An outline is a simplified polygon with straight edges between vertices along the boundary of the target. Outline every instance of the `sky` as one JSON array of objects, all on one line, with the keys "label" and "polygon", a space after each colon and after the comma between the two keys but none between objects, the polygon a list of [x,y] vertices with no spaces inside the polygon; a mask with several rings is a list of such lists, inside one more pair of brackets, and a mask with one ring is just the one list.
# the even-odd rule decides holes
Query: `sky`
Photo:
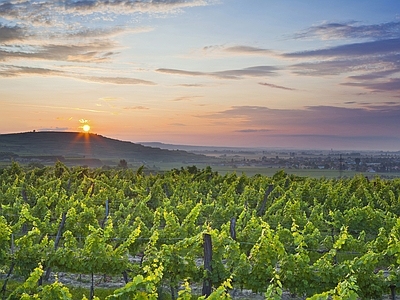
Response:
[{"label": "sky", "polygon": [[207,146],[276,147],[300,149],[369,150],[400,151],[400,1],[394,0],[158,0],[0,0],[0,134],[31,131],[81,131],[84,124],[90,125],[92,133],[136,143],[149,142]]}]

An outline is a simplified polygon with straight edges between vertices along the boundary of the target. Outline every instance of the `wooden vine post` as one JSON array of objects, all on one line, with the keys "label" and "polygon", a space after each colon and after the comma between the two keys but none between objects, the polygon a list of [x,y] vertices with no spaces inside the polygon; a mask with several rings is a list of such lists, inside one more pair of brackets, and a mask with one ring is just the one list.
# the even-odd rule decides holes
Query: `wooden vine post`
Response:
[{"label": "wooden vine post", "polygon": [[230,235],[233,240],[236,240],[236,227],[235,229],[236,223],[236,218],[232,217],[234,218],[231,218],[230,223]]},{"label": "wooden vine post", "polygon": [[95,273],[91,272],[91,281],[90,292],[89,299],[92,300],[94,299],[94,274]]},{"label": "wooden vine post", "polygon": [[391,294],[391,298],[389,299],[393,300],[396,300],[396,285],[390,285],[389,288],[390,286]]},{"label": "wooden vine post", "polygon": [[7,285],[9,279],[12,273],[15,266],[15,261],[13,257],[14,253],[14,234],[11,234],[11,254],[12,260],[11,265],[7,274],[1,290],[1,292],[3,296],[2,298],[5,299],[6,295]]},{"label": "wooden vine post", "polygon": [[204,234],[203,238],[204,242],[204,269],[207,275],[204,279],[203,283],[202,294],[203,295],[207,297],[211,294],[212,290],[212,282],[210,276],[211,278],[212,268],[212,242],[211,235],[209,234]]},{"label": "wooden vine post", "polygon": [[[66,221],[66,212],[62,212],[62,217],[58,230],[54,245],[54,250],[57,250],[60,240],[62,236],[63,229]],[[44,280],[47,281],[49,280],[51,269],[52,268],[48,267],[45,273],[45,275]]]},{"label": "wooden vine post", "polygon": [[274,187],[272,184],[270,184],[264,195],[263,201],[262,202],[258,211],[258,216],[262,216],[264,215],[266,210],[266,206],[269,194],[273,191]]}]

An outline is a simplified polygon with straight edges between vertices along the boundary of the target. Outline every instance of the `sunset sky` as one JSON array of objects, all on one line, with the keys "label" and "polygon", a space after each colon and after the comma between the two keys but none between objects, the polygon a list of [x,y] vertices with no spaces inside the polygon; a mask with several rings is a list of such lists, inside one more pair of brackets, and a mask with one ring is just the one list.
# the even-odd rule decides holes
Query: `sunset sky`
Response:
[{"label": "sunset sky", "polygon": [[357,0],[81,0],[0,0],[0,134],[30,131],[81,131],[84,124],[90,125],[92,133],[133,142],[153,141],[177,144],[217,146],[282,147],[306,149],[400,150],[400,0],[361,1]]}]

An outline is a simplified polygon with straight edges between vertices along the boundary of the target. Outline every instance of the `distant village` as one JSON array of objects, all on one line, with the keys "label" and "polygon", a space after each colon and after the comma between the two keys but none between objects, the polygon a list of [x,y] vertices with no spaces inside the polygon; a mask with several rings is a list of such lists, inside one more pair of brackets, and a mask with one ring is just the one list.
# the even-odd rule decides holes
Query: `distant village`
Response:
[{"label": "distant village", "polygon": [[[341,152],[310,150],[308,151],[272,151],[268,150],[264,151],[245,150],[225,150],[201,151],[202,153],[219,159],[213,163],[228,166],[234,168],[247,166],[282,169],[312,169],[365,172],[376,173],[400,173],[400,151],[396,152]],[[88,167],[101,167],[105,165],[100,159],[84,157],[66,159],[66,157],[53,155],[41,156],[21,156],[8,152],[0,152],[0,162],[8,162],[15,161],[24,164],[30,164],[39,166],[53,164],[58,161],[68,165],[84,165]],[[200,151],[193,151],[194,152],[200,154]]]},{"label": "distant village", "polygon": [[396,152],[344,152],[322,151],[310,150],[312,151],[277,151],[273,152],[269,151],[264,151],[261,153],[247,151],[243,151],[239,153],[223,154],[219,157],[225,158],[225,164],[235,167],[244,166],[265,167],[283,169],[320,169],[344,171],[348,171],[389,173],[391,172],[396,173],[400,173],[400,151]]}]

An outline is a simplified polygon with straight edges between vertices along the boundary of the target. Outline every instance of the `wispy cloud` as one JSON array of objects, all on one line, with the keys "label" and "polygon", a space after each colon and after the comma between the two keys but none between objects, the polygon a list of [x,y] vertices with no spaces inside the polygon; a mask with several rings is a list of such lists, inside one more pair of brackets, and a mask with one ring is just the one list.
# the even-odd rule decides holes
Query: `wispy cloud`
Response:
[{"label": "wispy cloud", "polygon": [[215,77],[221,79],[239,79],[245,77],[257,77],[272,76],[276,75],[276,71],[280,69],[273,66],[254,66],[256,67],[251,67],[240,69],[232,70],[228,70],[213,72],[189,71],[174,69],[164,69],[166,68],[157,69],[157,72],[175,75],[190,76],[206,76]]},{"label": "wispy cloud", "polygon": [[16,25],[14,26],[9,26],[2,24],[0,24],[0,43],[4,43],[8,42],[17,41],[25,37],[25,31],[23,28]]},{"label": "wispy cloud", "polygon": [[[247,45],[228,46],[224,45],[212,45],[203,47],[202,51],[206,53],[228,53],[238,55],[272,56],[276,59],[286,59],[296,60],[295,64],[277,67],[269,66],[269,73],[260,74],[256,76],[278,75],[277,71],[286,69],[299,76],[329,76],[348,75],[342,78],[342,84],[344,85],[362,88],[371,92],[394,92],[398,90],[396,85],[400,74],[400,40],[399,36],[400,22],[393,22],[365,25],[355,21],[334,24],[328,22],[308,28],[291,36],[291,39],[343,40],[343,44],[323,48],[309,49],[301,51],[281,53],[275,50]],[[245,72],[249,70],[245,69],[216,72],[206,72],[169,69],[159,69],[158,71],[171,74],[191,76],[211,76],[219,78],[228,78],[235,79],[252,75]],[[259,84],[279,89],[294,90],[289,87],[260,82]]]},{"label": "wispy cloud", "polygon": [[312,50],[297,52],[283,54],[284,57],[291,58],[324,57],[345,57],[377,55],[395,54],[400,51],[400,38],[392,38],[394,39],[389,39],[373,41],[358,43],[347,44],[323,49]]},{"label": "wispy cloud", "polygon": [[256,133],[271,132],[271,130],[267,129],[244,129],[240,130],[236,130],[235,132],[246,133]]},{"label": "wispy cloud", "polygon": [[394,105],[368,105],[364,107],[358,108],[327,106],[309,106],[302,109],[273,109],[261,106],[234,106],[229,109],[217,112],[212,114],[200,116],[212,120],[229,120],[230,124],[255,130],[262,128],[266,128],[274,131],[280,134],[294,134],[322,134],[341,135],[345,136],[353,134],[360,135],[380,134],[400,138],[400,133],[393,130],[398,127],[400,112],[400,104]]},{"label": "wispy cloud", "polygon": [[51,76],[66,76],[66,73],[62,71],[55,70],[43,68],[31,67],[25,67],[9,65],[0,65],[0,77],[16,77],[24,75],[30,75]]},{"label": "wispy cloud", "polygon": [[155,83],[150,81],[135,78],[121,77],[111,77],[89,76],[84,76],[79,74],[68,72],[51,69],[43,68],[29,67],[25,67],[5,65],[0,65],[0,77],[17,77],[25,75],[30,76],[60,76],[80,80],[100,83],[104,83],[122,85],[135,85],[139,84],[144,85],[155,85]]},{"label": "wispy cloud", "polygon": [[400,30],[400,22],[392,22],[377,24],[363,25],[358,22],[352,21],[353,22],[337,23],[325,23],[311,27],[301,32],[295,34],[293,38],[297,39],[320,38],[325,40],[334,39],[386,39],[397,38]]},{"label": "wispy cloud", "polygon": [[104,83],[122,85],[135,85],[139,84],[144,85],[155,85],[155,83],[154,82],[140,79],[123,77],[108,77],[88,76],[81,76],[79,78],[93,82]]},{"label": "wispy cloud", "polygon": [[98,40],[96,41],[88,42],[80,44],[53,44],[31,45],[18,46],[6,45],[0,46],[0,60],[7,61],[14,59],[35,59],[56,61],[77,62],[92,62],[96,63],[109,61],[111,56],[115,54],[112,50],[118,46],[109,40],[102,41]]},{"label": "wispy cloud", "polygon": [[128,106],[123,108],[125,110],[149,110],[150,108],[143,106]]},{"label": "wispy cloud", "polygon": [[268,55],[275,54],[275,52],[269,49],[266,49],[248,46],[240,45],[239,46],[235,46],[227,47],[223,49],[226,52],[234,53],[236,54],[261,55]]},{"label": "wispy cloud", "polygon": [[186,87],[203,87],[206,85],[202,84],[180,84],[177,86]]},{"label": "wispy cloud", "polygon": [[197,98],[202,98],[202,96],[180,96],[182,97],[178,97],[171,100],[172,101],[176,102],[187,101],[191,101]]},{"label": "wispy cloud", "polygon": [[268,87],[280,89],[293,91],[297,89],[291,88],[290,88],[282,86],[269,83],[264,82],[260,82],[257,84],[264,86],[268,86]]},{"label": "wispy cloud", "polygon": [[362,82],[353,82],[343,83],[342,85],[361,87],[371,91],[374,92],[382,92],[386,91],[399,92],[400,90],[400,78],[391,78],[383,82],[370,82],[366,81]]},{"label": "wispy cloud", "polygon": [[[303,61],[292,65],[288,67],[294,73],[298,75],[315,76],[328,76],[346,74],[348,78],[343,78],[342,85],[362,88],[371,92],[387,92],[392,93],[398,91],[399,78],[400,72],[400,40],[399,36],[400,22],[392,22],[379,24],[365,25],[359,25],[355,22],[348,23],[330,23],[314,26],[302,32],[295,35],[294,38],[349,39],[353,40],[340,45],[324,48],[285,53],[281,55],[284,58],[299,59]],[[360,42],[356,40],[364,40]]]},{"label": "wispy cloud", "polygon": [[[95,64],[111,62],[119,53],[121,46],[114,38],[123,34],[135,34],[154,30],[149,27],[133,26],[132,20],[144,14],[150,15],[155,14],[163,15],[174,14],[186,8],[213,5],[216,0],[168,0],[162,1],[112,0],[108,1],[100,0],[65,0],[61,1],[45,0],[41,1],[25,0],[6,0],[0,2],[0,61],[14,65],[21,64],[22,69],[25,61],[32,64],[35,60],[65,62],[72,64]],[[97,82],[106,82],[118,84],[154,84],[150,81],[120,78],[110,78],[90,77],[82,72],[82,79],[87,79]],[[21,76],[26,75],[43,74],[42,70],[35,72],[14,71],[10,76],[17,74]],[[54,71],[45,73],[49,76],[60,74]],[[122,14],[126,18],[119,18]]]},{"label": "wispy cloud", "polygon": [[[394,63],[388,66],[389,70],[371,72],[360,75],[350,76],[348,78],[349,81],[342,83],[342,85],[347,86],[359,87],[372,92],[396,92],[400,91],[400,77],[399,79],[400,71],[400,62],[397,66]],[[398,96],[395,93],[394,96]]]},{"label": "wispy cloud", "polygon": [[[17,103],[13,102],[12,104],[13,106],[24,107],[31,107],[35,108],[48,109],[60,111],[61,110],[66,111],[70,110],[71,111],[80,111],[98,113],[104,113],[109,114],[109,111],[103,110],[97,110],[84,108],[78,107],[65,106],[57,105],[39,105],[23,103]],[[0,102],[2,102],[1,99]]]},{"label": "wispy cloud", "polygon": [[245,45],[228,46],[224,45],[209,45],[211,46],[206,46],[202,48],[202,52],[205,54],[212,53],[218,53],[226,55],[226,54],[239,55],[254,55],[263,56],[268,55],[266,56],[276,55],[276,52],[272,50],[256,47]]},{"label": "wispy cloud", "polygon": [[67,33],[65,37],[69,39],[96,38],[110,38],[126,34],[151,32],[154,28],[146,27],[128,28],[117,26],[119,27],[99,28],[85,28],[72,33]]},{"label": "wispy cloud", "polygon": [[24,1],[10,0],[0,4],[0,16],[7,19],[16,19],[23,20],[32,24],[51,25],[56,25],[64,19],[80,16],[81,17],[90,16],[91,18],[96,17],[112,21],[116,14],[158,13],[160,14],[175,13],[181,9],[192,7],[209,5],[215,2],[211,0],[189,0],[185,1],[179,0],[166,0],[162,1],[152,0],[148,1],[126,0],[122,1],[118,0],[112,0],[108,1],[100,0],[82,0],[78,1],[74,0],[55,1],[51,0],[37,1],[30,0]]},{"label": "wispy cloud", "polygon": [[66,131],[71,129],[67,127],[51,127],[49,128],[39,128],[38,131]]},{"label": "wispy cloud", "polygon": [[376,60],[365,58],[366,59],[357,58],[351,59],[333,59],[321,60],[316,62],[310,61],[294,64],[288,67],[294,73],[298,75],[313,76],[322,76],[337,75],[360,71],[367,70],[368,65],[371,66],[376,62]]},{"label": "wispy cloud", "polygon": [[161,1],[153,0],[148,1],[126,0],[125,1],[115,0],[106,1],[102,0],[87,0],[77,1],[67,0],[65,3],[65,9],[83,14],[102,12],[106,9],[112,12],[117,13],[165,13],[176,12],[177,10],[189,7],[204,6],[214,2],[209,0],[189,0],[185,1],[179,0],[165,0]]},{"label": "wispy cloud", "polygon": [[98,99],[101,101],[107,102],[110,103],[108,102],[113,102],[123,100],[123,98],[117,97],[103,97]]},{"label": "wispy cloud", "polygon": [[349,76],[348,78],[355,80],[371,80],[378,79],[393,75],[399,72],[399,70],[395,68],[394,68],[390,70],[379,71],[368,73],[360,75]]}]

